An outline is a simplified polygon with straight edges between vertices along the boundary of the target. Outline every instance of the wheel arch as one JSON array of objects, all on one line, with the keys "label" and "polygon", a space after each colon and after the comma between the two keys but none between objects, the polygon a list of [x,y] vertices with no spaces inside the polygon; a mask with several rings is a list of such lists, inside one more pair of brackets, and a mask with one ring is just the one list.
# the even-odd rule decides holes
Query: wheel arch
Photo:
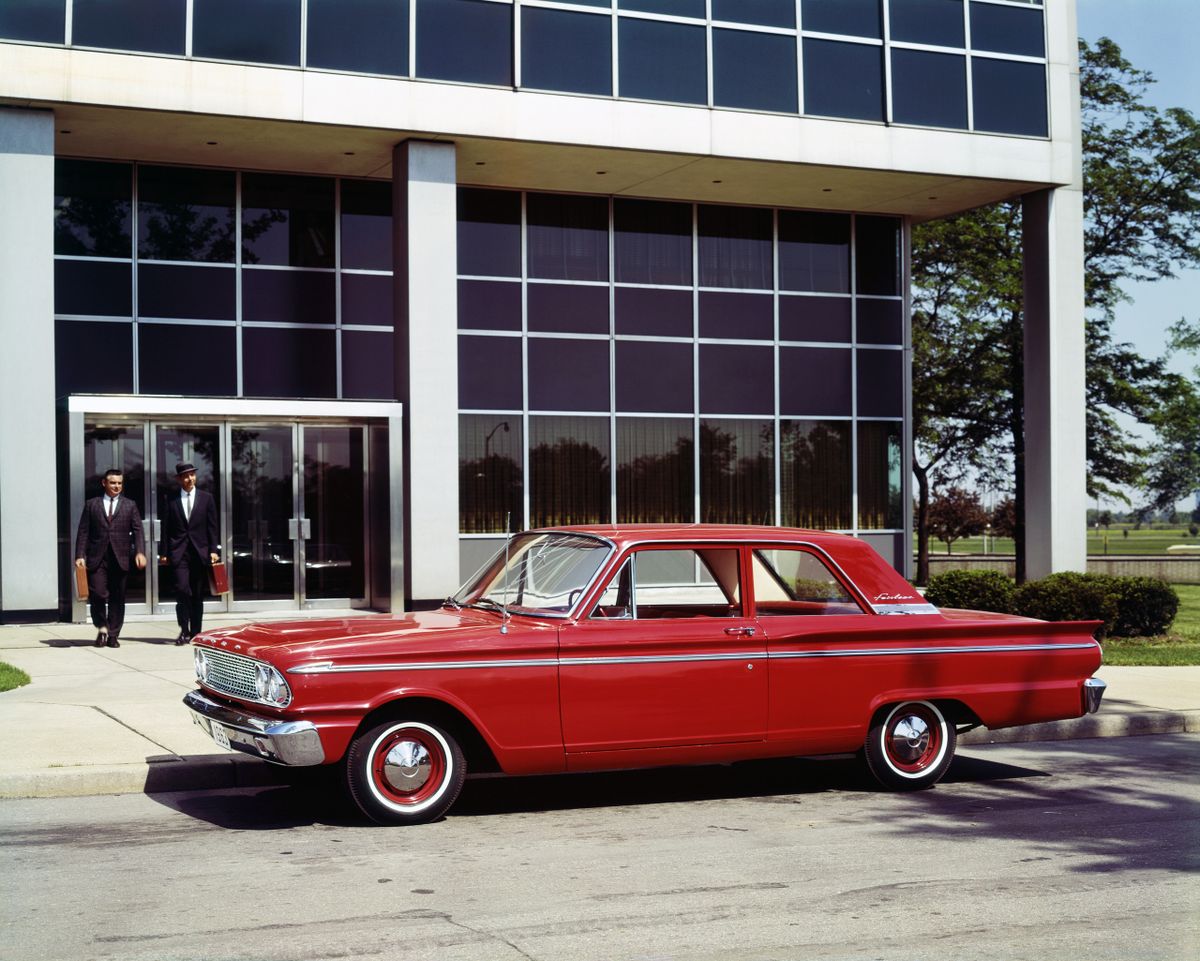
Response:
[{"label": "wheel arch", "polygon": [[376,707],[362,718],[355,732],[355,737],[381,723],[403,720],[428,722],[441,726],[455,738],[462,749],[469,773],[494,773],[502,771],[490,743],[470,718],[452,704],[427,696],[414,695],[396,697]]}]

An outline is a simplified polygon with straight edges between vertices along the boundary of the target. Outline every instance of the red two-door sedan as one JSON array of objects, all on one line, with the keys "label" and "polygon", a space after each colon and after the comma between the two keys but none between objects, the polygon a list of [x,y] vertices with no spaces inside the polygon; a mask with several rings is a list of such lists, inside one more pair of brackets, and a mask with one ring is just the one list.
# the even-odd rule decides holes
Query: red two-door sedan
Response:
[{"label": "red two-door sedan", "polygon": [[350,793],[365,814],[381,823],[418,824],[439,818],[456,800],[468,771],[520,775],[706,763],[861,751],[874,777],[887,788],[910,790],[931,787],[947,772],[959,733],[981,725],[996,728],[1077,717],[1098,710],[1105,684],[1091,676],[1102,662],[1096,622],[1053,623],[1006,615],[938,609],[928,603],[869,546],[853,537],[822,532],[746,526],[648,525],[535,530],[517,535],[438,611],[244,626],[203,632],[194,639],[198,688],[183,699],[195,721],[221,746],[285,765],[340,764]]}]

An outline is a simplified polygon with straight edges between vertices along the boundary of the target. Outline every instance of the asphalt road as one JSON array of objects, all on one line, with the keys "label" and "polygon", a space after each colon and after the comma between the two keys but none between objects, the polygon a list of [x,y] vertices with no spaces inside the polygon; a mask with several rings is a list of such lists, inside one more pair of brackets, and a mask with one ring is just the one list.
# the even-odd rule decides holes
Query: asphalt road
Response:
[{"label": "asphalt road", "polygon": [[665,771],[470,782],[450,818],[418,829],[368,827],[343,806],[333,785],[318,778],[291,786],[239,791],[0,801],[0,957],[7,959],[420,959],[424,961],[667,961],[808,961],[812,959],[1196,959],[1200,954],[1200,734],[970,747],[935,790],[907,795],[876,793],[852,759],[790,761]]}]

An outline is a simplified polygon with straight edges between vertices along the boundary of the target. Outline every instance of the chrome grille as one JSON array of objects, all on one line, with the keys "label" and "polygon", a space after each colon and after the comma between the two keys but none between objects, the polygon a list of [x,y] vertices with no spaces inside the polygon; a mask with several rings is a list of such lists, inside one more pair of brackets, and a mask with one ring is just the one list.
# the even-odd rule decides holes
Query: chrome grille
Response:
[{"label": "chrome grille", "polygon": [[244,656],[207,647],[203,648],[208,664],[207,678],[203,683],[210,688],[237,697],[252,700],[259,700],[255,684],[256,662]]}]

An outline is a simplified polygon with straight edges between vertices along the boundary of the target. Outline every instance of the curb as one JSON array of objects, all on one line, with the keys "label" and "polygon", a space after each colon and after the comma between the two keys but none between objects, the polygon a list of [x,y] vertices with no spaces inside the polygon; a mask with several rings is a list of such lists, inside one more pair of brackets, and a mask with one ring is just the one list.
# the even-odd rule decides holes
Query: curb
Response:
[{"label": "curb", "polygon": [[1103,714],[1103,707],[1100,713],[1074,719],[999,729],[977,729],[961,736],[958,745],[999,744],[1164,734],[1194,732],[1200,731],[1200,711],[1158,711],[1124,714]]}]

